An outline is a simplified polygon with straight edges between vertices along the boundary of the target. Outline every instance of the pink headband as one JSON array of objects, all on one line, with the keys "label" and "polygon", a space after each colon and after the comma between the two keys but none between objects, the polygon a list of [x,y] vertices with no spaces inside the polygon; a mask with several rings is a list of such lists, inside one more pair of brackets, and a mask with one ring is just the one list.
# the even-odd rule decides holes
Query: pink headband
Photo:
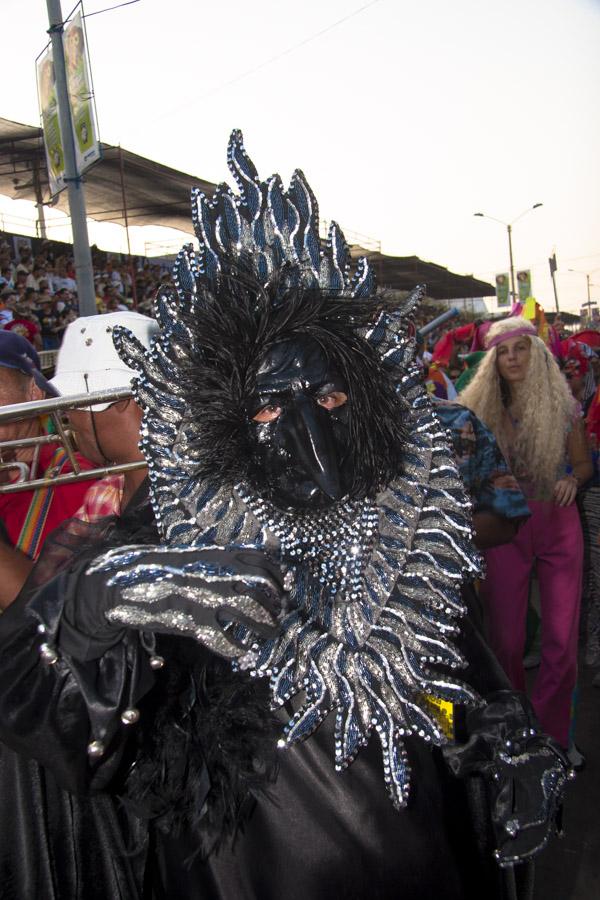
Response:
[{"label": "pink headband", "polygon": [[487,341],[487,349],[490,349],[504,341],[511,338],[525,335],[531,337],[535,337],[536,335],[535,331],[529,326],[523,325],[506,332],[494,336],[494,337]]}]

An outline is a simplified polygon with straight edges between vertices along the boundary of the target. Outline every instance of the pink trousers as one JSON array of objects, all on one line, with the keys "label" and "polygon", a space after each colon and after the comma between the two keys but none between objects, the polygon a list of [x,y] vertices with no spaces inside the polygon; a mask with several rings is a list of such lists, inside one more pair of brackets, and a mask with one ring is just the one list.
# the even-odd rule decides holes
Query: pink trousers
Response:
[{"label": "pink trousers", "polygon": [[488,619],[490,643],[515,688],[525,692],[525,675],[523,663],[530,575],[536,560],[541,602],[541,661],[531,700],[543,729],[567,748],[572,694],[576,682],[579,611],[582,585],[583,541],[577,505],[558,507],[551,503],[527,500],[532,514],[511,543],[485,551],[487,574],[481,586],[481,596]]}]

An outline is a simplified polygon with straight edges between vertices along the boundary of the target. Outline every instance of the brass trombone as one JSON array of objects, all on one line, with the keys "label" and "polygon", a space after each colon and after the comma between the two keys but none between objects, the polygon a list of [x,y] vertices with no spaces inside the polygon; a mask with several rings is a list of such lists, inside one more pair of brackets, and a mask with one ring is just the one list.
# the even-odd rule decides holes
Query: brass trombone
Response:
[{"label": "brass trombone", "polygon": [[[49,416],[57,433],[0,442],[0,470],[18,470],[17,480],[0,485],[0,494],[8,494],[88,480],[100,479],[106,476],[142,468],[147,464],[143,461],[139,461],[85,470],[81,469],[76,457],[72,431],[63,423],[62,415],[69,410],[89,407],[101,403],[112,403],[133,397],[130,386],[74,395],[47,399],[0,407],[0,426],[40,416]],[[72,467],[72,472],[52,478],[36,478],[40,448],[49,443],[62,444]],[[3,458],[5,453],[27,447],[34,447],[33,457],[30,464],[24,462]]]}]

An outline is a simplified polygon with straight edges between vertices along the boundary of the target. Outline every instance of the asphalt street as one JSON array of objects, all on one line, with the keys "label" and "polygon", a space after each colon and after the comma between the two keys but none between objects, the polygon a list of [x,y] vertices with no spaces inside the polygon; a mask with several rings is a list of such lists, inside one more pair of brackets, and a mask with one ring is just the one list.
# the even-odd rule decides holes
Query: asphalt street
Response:
[{"label": "asphalt street", "polygon": [[[600,900],[600,687],[592,686],[592,678],[596,672],[580,663],[579,701],[577,717],[576,742],[586,757],[586,767],[569,787],[564,809],[564,836],[553,838],[540,856],[536,867],[535,900]],[[529,674],[535,678],[536,669]]]}]

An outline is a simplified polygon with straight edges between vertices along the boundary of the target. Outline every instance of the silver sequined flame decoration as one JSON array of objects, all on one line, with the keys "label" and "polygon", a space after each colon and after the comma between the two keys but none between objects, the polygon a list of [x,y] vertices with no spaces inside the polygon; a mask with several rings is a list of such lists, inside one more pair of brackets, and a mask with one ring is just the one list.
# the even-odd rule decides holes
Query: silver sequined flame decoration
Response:
[{"label": "silver sequined flame decoration", "polygon": [[254,643],[243,664],[256,676],[268,677],[275,707],[293,699],[299,706],[281,741],[286,747],[307,738],[329,714],[335,715],[335,766],[346,768],[375,732],[382,746],[384,778],[395,806],[406,804],[411,774],[402,738],[413,734],[436,746],[447,741],[429,698],[467,704],[478,701],[469,687],[445,673],[465,664],[452,641],[464,612],[460,590],[463,580],[478,573],[480,559],[472,546],[471,511],[444,430],[440,425],[414,362],[415,347],[410,327],[411,313],[423,294],[418,288],[395,313],[381,313],[372,326],[361,331],[395,381],[409,436],[402,448],[403,474],[376,497],[343,501],[319,513],[290,515],[274,508],[247,485],[213,487],[195,477],[194,432],[180,367],[198,351],[181,316],[202,315],[198,286],[209,287],[218,279],[224,253],[234,254],[265,283],[285,264],[291,278],[376,304],[374,277],[366,261],[359,261],[356,273],[350,278],[348,250],[339,226],[333,224],[325,248],[319,243],[317,202],[303,175],[296,171],[287,192],[276,175],[262,183],[243,147],[241,132],[232,132],[227,160],[241,193],[220,185],[212,201],[194,191],[192,212],[201,250],[183,249],[174,267],[177,295],[161,290],[155,304],[161,331],[148,352],[124,329],[115,329],[115,344],[125,362],[140,373],[133,390],[144,412],[142,448],[148,461],[152,501],[162,538],[169,546],[241,546],[265,549],[294,574],[291,601],[277,640]]}]

